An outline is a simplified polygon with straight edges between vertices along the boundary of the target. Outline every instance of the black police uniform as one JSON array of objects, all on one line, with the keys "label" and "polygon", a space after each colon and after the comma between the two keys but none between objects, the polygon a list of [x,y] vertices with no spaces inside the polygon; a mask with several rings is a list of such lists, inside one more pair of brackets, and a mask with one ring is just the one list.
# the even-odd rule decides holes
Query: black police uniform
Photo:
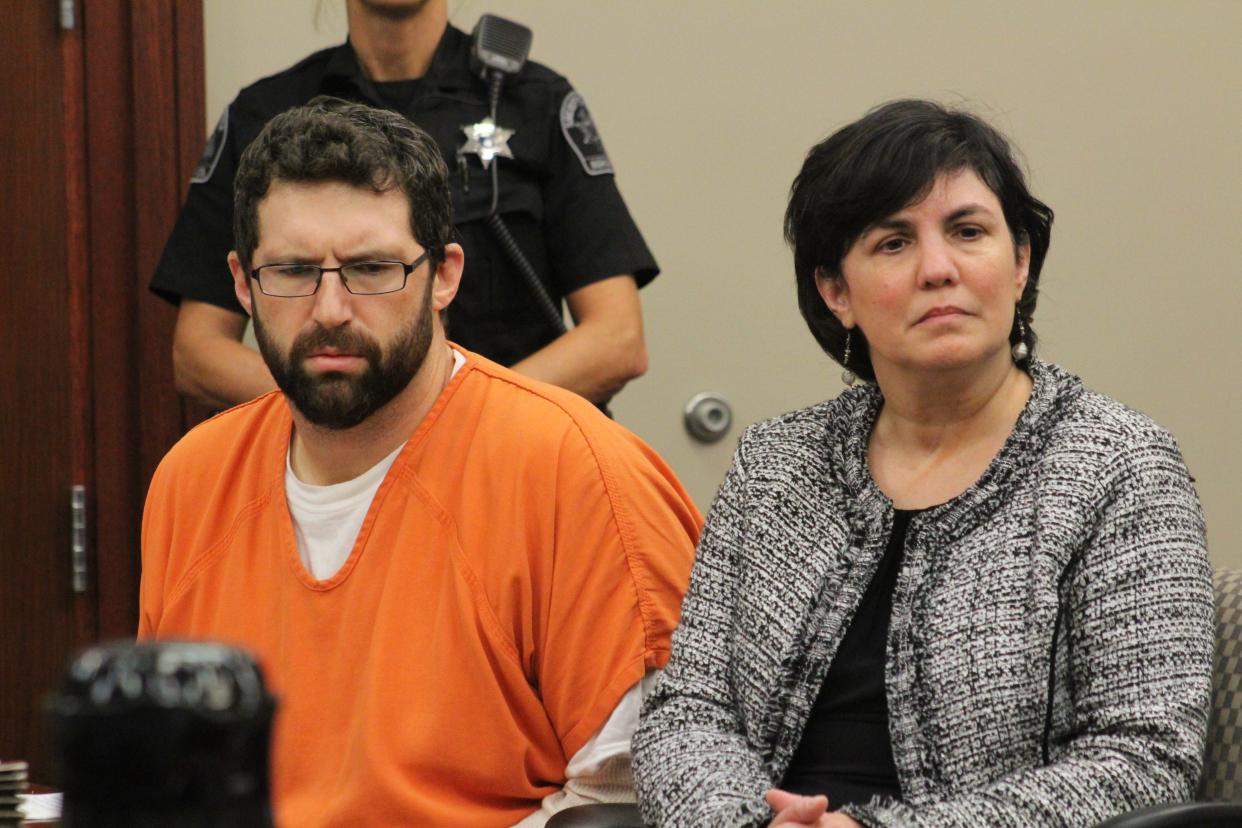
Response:
[{"label": "black police uniform", "polygon": [[[399,111],[434,137],[449,167],[455,226],[467,260],[461,287],[449,310],[449,333],[454,342],[503,364],[513,364],[549,343],[558,335],[486,226],[492,198],[491,177],[475,155],[457,156],[466,138],[461,128],[489,116],[486,85],[469,70],[470,38],[450,25],[439,43],[428,74],[417,80],[378,83],[366,79],[349,44],[317,52],[289,69],[245,88],[226,110],[209,141],[150,287],[155,293],[175,303],[190,298],[241,313],[225,259],[233,246],[233,181],[239,157],[269,119],[322,93]],[[602,279],[629,272],[642,287],[659,273],[655,262],[615,186],[612,169],[584,103],[565,78],[530,61],[516,77],[507,77],[496,118],[498,126],[516,130],[508,142],[514,158],[499,158],[499,212],[559,308],[562,296]]]}]

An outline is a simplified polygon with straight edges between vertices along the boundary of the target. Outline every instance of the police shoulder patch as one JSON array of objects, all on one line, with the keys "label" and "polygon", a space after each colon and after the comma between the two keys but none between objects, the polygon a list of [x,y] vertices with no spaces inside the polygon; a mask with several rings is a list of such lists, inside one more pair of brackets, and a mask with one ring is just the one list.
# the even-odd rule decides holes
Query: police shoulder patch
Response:
[{"label": "police shoulder patch", "polygon": [[590,175],[613,174],[614,170],[606,153],[601,139],[583,98],[577,91],[571,90],[564,99],[560,108],[560,120],[562,131],[566,140],[579,159],[585,172]]},{"label": "police shoulder patch", "polygon": [[211,177],[222,155],[228,132],[228,108],[226,107],[208,139],[198,163],[190,179],[192,184],[206,183]]}]

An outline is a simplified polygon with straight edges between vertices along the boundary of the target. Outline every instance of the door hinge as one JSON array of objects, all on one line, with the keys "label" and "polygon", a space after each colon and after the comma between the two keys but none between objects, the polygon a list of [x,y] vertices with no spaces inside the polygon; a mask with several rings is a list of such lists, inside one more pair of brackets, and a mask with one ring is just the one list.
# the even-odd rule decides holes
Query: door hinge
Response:
[{"label": "door hinge", "polygon": [[59,12],[59,23],[61,30],[71,30],[75,28],[75,0],[58,0]]},{"label": "door hinge", "polygon": [[74,484],[71,488],[71,551],[72,587],[74,592],[80,594],[86,592],[88,583],[87,554],[87,505],[86,486]]}]

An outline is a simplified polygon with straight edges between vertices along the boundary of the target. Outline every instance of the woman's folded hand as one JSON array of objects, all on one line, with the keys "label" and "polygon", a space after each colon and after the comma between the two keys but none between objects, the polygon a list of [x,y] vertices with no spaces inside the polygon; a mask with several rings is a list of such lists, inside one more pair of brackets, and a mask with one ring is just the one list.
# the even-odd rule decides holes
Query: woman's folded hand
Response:
[{"label": "woman's folded hand", "polygon": [[864,828],[860,824],[847,815],[827,812],[828,800],[824,795],[804,796],[773,788],[765,792],[765,799],[770,807],[778,813],[769,825],[772,828],[783,826],[787,828]]}]

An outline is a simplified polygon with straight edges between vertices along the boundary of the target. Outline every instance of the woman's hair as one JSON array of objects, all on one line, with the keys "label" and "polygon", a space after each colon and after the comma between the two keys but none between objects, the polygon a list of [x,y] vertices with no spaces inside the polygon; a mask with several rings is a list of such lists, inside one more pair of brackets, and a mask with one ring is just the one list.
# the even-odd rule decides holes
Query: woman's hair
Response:
[{"label": "woman's hair", "polygon": [[[881,105],[813,147],[792,185],[785,220],[785,236],[793,251],[799,304],[802,315],[820,346],[835,360],[842,363],[847,331],[825,304],[817,288],[817,277],[842,279],[841,261],[867,227],[924,198],[940,175],[970,169],[997,195],[1015,246],[1030,244],[1029,274],[1018,308],[1025,327],[1025,343],[1033,350],[1036,338],[1031,322],[1036,305],[1040,272],[1049,246],[1053,211],[1031,194],[1008,140],[975,115],[922,100],[899,100]],[[853,331],[848,368],[864,379],[874,380],[868,346],[861,331]],[[1016,320],[1009,341],[1017,343],[1020,332]]]}]

